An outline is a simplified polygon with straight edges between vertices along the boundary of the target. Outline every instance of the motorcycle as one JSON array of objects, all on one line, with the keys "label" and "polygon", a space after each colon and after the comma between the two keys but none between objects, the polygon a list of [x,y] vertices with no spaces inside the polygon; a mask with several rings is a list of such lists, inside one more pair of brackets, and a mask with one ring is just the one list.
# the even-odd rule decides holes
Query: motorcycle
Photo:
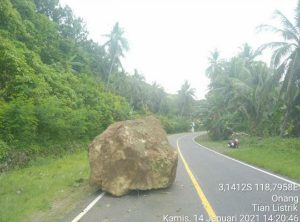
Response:
[{"label": "motorcycle", "polygon": [[230,140],[228,143],[228,147],[231,148],[238,148],[239,146],[239,140],[237,139],[233,139],[235,140]]}]

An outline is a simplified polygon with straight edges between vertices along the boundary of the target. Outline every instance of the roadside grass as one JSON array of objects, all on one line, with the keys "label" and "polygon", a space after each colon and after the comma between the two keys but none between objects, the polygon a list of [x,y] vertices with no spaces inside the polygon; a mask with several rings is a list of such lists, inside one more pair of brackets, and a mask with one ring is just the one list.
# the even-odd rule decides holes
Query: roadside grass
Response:
[{"label": "roadside grass", "polygon": [[75,153],[66,155],[58,159],[47,157],[39,158],[31,162],[29,166],[25,168],[5,172],[0,174],[0,221],[53,221],[69,211],[76,206],[76,201],[96,191],[96,189],[89,186],[88,182],[89,170],[88,159],[86,150],[82,150]]},{"label": "roadside grass", "polygon": [[259,167],[264,168],[275,173],[285,176],[295,180],[300,181],[300,139],[294,138],[287,138],[285,139],[278,137],[261,138],[255,137],[246,137],[240,138],[240,147],[237,149],[231,149],[227,147],[227,141],[213,141],[209,138],[207,134],[203,134],[196,138],[196,141],[200,144],[210,148],[216,151],[234,158]]}]

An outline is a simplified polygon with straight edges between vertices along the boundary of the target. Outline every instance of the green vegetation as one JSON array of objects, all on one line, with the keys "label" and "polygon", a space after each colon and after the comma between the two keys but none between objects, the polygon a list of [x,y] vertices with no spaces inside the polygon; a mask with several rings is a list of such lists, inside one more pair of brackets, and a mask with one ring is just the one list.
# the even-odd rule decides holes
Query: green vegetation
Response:
[{"label": "green vegetation", "polygon": [[254,60],[258,53],[253,51],[249,45],[245,44],[238,55],[228,60],[223,60],[219,58],[218,51],[214,51],[210,59],[211,65],[207,70],[207,74],[211,80],[210,89],[204,102],[204,111],[203,109],[204,124],[210,135],[213,139],[226,139],[234,132],[246,132],[252,135],[264,136],[274,135],[278,134],[282,114],[280,110],[282,103],[279,97],[279,82],[274,80],[274,76],[271,69],[263,62]]},{"label": "green vegetation", "polygon": [[48,157],[39,158],[30,162],[28,167],[0,174],[0,221],[53,221],[66,212],[74,207],[77,201],[90,194],[95,192],[95,188],[91,188],[88,183],[89,169],[86,151],[82,150],[58,159]]},{"label": "green vegetation", "polygon": [[108,125],[117,120],[129,118],[130,107],[124,98],[104,90],[103,84],[100,80],[96,81],[96,77],[100,72],[95,65],[99,62],[92,59],[104,56],[104,52],[98,52],[101,48],[85,38],[84,24],[73,15],[69,7],[63,8],[58,6],[56,1],[49,1],[45,4],[40,1],[13,1],[5,0],[1,3],[0,12],[1,21],[0,26],[0,117],[0,158],[5,161],[14,156],[15,152],[21,152],[28,157],[44,154],[56,154],[73,147],[71,146],[77,142],[89,140],[104,130]]},{"label": "green vegetation", "polygon": [[276,173],[282,175],[298,180],[300,180],[300,167],[299,163],[300,155],[300,140],[296,138],[292,138],[268,137],[270,138],[250,137],[244,136],[240,139],[241,141],[240,148],[236,149],[231,149],[227,147],[228,140],[219,141],[215,141],[211,140],[207,134],[205,134],[198,137],[196,141],[200,144],[215,150],[219,152],[234,158],[266,169]]},{"label": "green vegetation", "polygon": [[[263,50],[267,48],[271,48],[273,50],[273,54],[271,60],[271,64],[275,71],[275,80],[279,81],[282,77],[283,79],[280,89],[280,94],[283,99],[284,109],[284,115],[280,131],[280,135],[283,136],[289,133],[287,128],[290,127],[295,128],[290,130],[293,134],[299,135],[299,108],[298,106],[300,101],[299,96],[299,83],[300,77],[299,73],[300,69],[300,45],[299,41],[300,37],[300,2],[298,2],[298,6],[296,10],[296,17],[295,15],[296,24],[295,25],[286,17],[279,11],[275,11],[274,16],[279,19],[283,27],[276,27],[269,25],[261,25],[259,29],[275,32],[280,34],[284,42],[272,42],[261,46],[259,50]],[[290,123],[290,119],[297,121],[297,124]]]},{"label": "green vegetation", "polygon": [[[282,41],[264,44],[257,50],[253,50],[248,44],[244,44],[237,55],[232,58],[226,59],[221,59],[218,50],[213,51],[209,60],[210,66],[207,68],[206,73],[210,80],[209,92],[207,93],[206,98],[202,103],[202,109],[200,113],[205,127],[208,131],[211,138],[217,140],[227,139],[234,132],[245,132],[254,136],[276,136],[280,134],[282,136],[300,136],[300,130],[299,108],[300,100],[300,58],[299,54],[300,24],[300,3],[296,10],[296,18],[295,25],[280,12],[276,10],[275,15],[283,26],[279,28],[268,25],[263,25],[258,27],[259,30],[273,31],[282,36]],[[264,62],[259,60],[258,57],[267,47],[273,49],[273,54],[270,67]]]},{"label": "green vegetation", "polygon": [[[49,0],[45,1],[37,0],[2,0],[0,8],[0,172],[15,166],[26,166],[29,160],[42,155],[57,155],[74,150],[74,144],[81,144],[90,141],[104,130],[113,122],[151,114],[156,114],[163,118],[169,132],[177,132],[188,129],[180,125],[191,123],[191,111],[194,103],[193,94],[186,96],[181,95],[184,91],[180,91],[178,95],[168,95],[161,86],[155,83],[151,84],[146,83],[142,75],[136,71],[132,74],[126,72],[123,68],[120,59],[129,48],[123,29],[116,23],[111,32],[107,34],[108,40],[104,45],[100,45],[88,38],[88,33],[82,20],[74,15],[70,7],[61,7],[58,0]],[[181,123],[177,126],[172,119],[180,119]],[[185,82],[185,90],[190,90],[190,86]],[[185,104],[184,109],[178,104]]]}]

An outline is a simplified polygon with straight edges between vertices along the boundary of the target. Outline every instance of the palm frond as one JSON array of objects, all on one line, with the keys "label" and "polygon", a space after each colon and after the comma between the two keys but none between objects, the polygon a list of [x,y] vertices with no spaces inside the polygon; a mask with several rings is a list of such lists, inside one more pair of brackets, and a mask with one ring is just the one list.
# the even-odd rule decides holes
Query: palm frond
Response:
[{"label": "palm frond", "polygon": [[125,50],[126,51],[130,50],[129,49],[129,44],[127,40],[128,39],[126,39],[122,37],[121,39],[120,37],[120,41],[121,45]]},{"label": "palm frond", "polygon": [[289,67],[286,70],[285,74],[284,72],[284,78],[280,93],[280,95],[285,95],[285,97],[289,97],[289,94],[291,82],[293,78],[292,79],[293,73],[294,64],[293,66],[294,62],[295,64],[294,58],[296,57],[296,53],[294,52],[291,56],[291,57],[287,62],[286,66]]},{"label": "palm frond", "polygon": [[296,25],[299,30],[300,28],[300,1],[298,1],[297,7],[295,11],[296,11],[296,17],[295,15]]},{"label": "palm frond", "polygon": [[290,72],[289,75],[288,83],[287,88],[287,94],[291,100],[290,100],[292,103],[297,96],[297,94],[298,88],[297,83],[299,79],[298,77],[299,73],[300,59],[299,50],[295,50],[295,52],[293,56],[290,61],[291,65],[290,64],[291,69],[287,71]]},{"label": "palm frond", "polygon": [[237,78],[229,78],[232,84],[233,88],[237,89],[240,92],[248,93],[249,92],[253,89],[247,84],[241,80]]},{"label": "palm frond", "polygon": [[111,43],[111,40],[109,40],[105,42],[101,47],[102,48],[103,48]]},{"label": "palm frond", "polygon": [[290,59],[290,55],[289,57],[285,58],[275,71],[274,75],[273,77],[275,81],[279,82],[283,75],[284,76],[286,74],[288,67]]},{"label": "palm frond", "polygon": [[284,46],[276,49],[273,53],[272,57],[271,58],[271,66],[275,68],[276,69],[282,60],[285,59],[289,52],[290,53],[292,51],[293,47],[292,46],[294,45],[290,44],[288,44]]},{"label": "palm frond", "polygon": [[271,25],[265,24],[259,25],[256,29],[257,32],[268,31],[275,33],[277,33],[281,35],[285,40],[295,40],[293,41],[298,42],[299,38],[299,36],[298,32],[292,32],[291,30],[287,29],[284,26],[284,29],[281,29]]},{"label": "palm frond", "polygon": [[286,30],[288,30],[298,36],[299,36],[298,30],[296,28],[289,20],[289,19],[278,10],[277,9],[274,13],[275,18],[276,17],[280,17],[278,18],[280,19],[282,24]]},{"label": "palm frond", "polygon": [[252,60],[258,56],[262,54],[262,52],[258,49],[256,49],[253,53],[252,57],[249,59],[253,59]]},{"label": "palm frond", "polygon": [[261,52],[267,49],[275,49],[286,46],[286,45],[290,45],[289,43],[285,42],[269,42],[271,43],[266,43],[260,46],[260,47],[256,50]]}]

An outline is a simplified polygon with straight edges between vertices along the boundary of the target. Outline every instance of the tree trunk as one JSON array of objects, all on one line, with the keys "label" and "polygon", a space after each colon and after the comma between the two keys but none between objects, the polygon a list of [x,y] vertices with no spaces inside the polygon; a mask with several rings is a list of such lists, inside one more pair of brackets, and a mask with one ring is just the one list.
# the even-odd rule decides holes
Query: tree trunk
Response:
[{"label": "tree trunk", "polygon": [[183,116],[183,115],[185,108],[185,101],[184,101],[181,108],[180,115],[182,118]]},{"label": "tree trunk", "polygon": [[107,79],[106,90],[108,90],[108,88],[110,77],[112,70],[113,65],[115,61],[116,55],[116,53],[115,53],[111,62],[111,63],[108,75]]},{"label": "tree trunk", "polygon": [[289,114],[289,110],[290,104],[287,108],[285,113],[284,116],[283,122],[280,129],[280,136],[283,137],[285,136],[286,129],[287,129]]}]

